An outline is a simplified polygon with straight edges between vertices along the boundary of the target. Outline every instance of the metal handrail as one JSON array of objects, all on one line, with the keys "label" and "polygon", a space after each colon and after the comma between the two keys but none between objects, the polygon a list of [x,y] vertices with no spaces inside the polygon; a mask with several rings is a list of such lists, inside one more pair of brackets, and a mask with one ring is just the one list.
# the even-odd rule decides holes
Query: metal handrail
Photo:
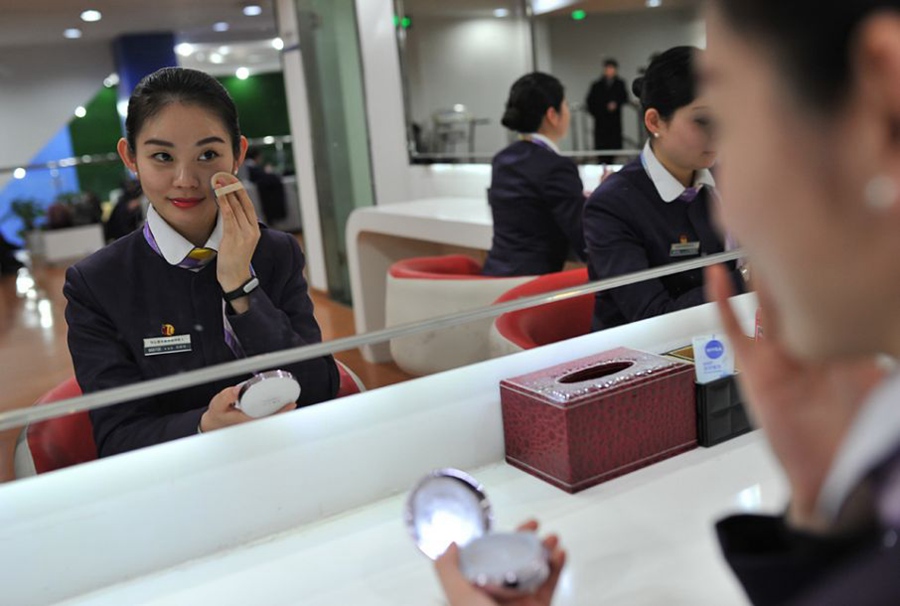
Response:
[{"label": "metal handrail", "polygon": [[238,375],[274,368],[425,331],[440,329],[499,316],[505,313],[599,292],[744,258],[743,250],[737,250],[672,264],[582,285],[431,319],[421,322],[415,322],[322,343],[269,353],[205,368],[116,388],[40,406],[13,410],[0,414],[0,430],[23,426],[29,423],[41,421],[66,414],[97,409],[112,404],[121,403]]}]

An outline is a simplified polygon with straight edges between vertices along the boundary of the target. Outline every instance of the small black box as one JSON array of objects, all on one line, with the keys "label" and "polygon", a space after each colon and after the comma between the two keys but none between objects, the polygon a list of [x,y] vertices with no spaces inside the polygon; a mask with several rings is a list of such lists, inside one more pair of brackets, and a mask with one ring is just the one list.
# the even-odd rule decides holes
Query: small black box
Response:
[{"label": "small black box", "polygon": [[753,430],[743,403],[743,396],[740,390],[735,376],[729,376],[704,384],[696,384],[697,415],[698,425],[698,442],[700,446],[710,447]]}]

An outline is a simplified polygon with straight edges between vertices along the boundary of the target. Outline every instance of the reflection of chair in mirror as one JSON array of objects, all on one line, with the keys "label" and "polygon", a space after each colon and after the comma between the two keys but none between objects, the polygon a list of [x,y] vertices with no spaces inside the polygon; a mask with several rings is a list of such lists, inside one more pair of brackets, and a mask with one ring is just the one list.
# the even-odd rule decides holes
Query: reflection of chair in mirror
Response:
[{"label": "reflection of chair in mirror", "polygon": [[451,109],[437,111],[432,115],[435,151],[439,153],[457,153],[457,145],[463,145],[468,142],[469,134],[469,125],[472,118],[464,105],[457,104]]},{"label": "reflection of chair in mirror", "polygon": [[[584,335],[590,332],[594,303],[594,294],[588,294],[535,307],[505,313],[497,318],[491,329],[489,349],[492,357],[497,357]],[[510,290],[497,299],[496,304],[585,284],[588,280],[587,268],[580,268],[572,270],[543,275]]]},{"label": "reflection of chair in mirror", "polygon": [[[93,439],[92,426],[87,412],[78,412],[31,424],[23,430],[16,448],[16,477],[23,477],[43,473],[97,459],[97,450]],[[80,396],[82,392],[73,376],[44,394],[34,405],[42,405]]]},{"label": "reflection of chair in mirror", "polygon": [[[482,276],[480,263],[463,255],[414,258],[400,261],[391,266],[387,279],[386,298],[386,327],[424,320],[489,305],[501,294],[534,277],[497,278]],[[438,372],[489,359],[488,337],[492,320],[487,319],[433,331],[426,331],[391,341],[391,353],[398,366],[409,374],[424,375]]]},{"label": "reflection of chair in mirror", "polygon": [[[82,411],[30,424],[22,431],[16,447],[15,462],[15,475],[19,478],[45,473],[97,459],[97,451],[93,436],[93,431],[88,412]],[[35,406],[42,405],[80,396],[82,392],[75,378],[71,377],[48,392],[35,402]],[[337,361],[340,379],[340,386],[336,398],[344,397],[365,391],[365,386],[356,374],[342,363]]]}]

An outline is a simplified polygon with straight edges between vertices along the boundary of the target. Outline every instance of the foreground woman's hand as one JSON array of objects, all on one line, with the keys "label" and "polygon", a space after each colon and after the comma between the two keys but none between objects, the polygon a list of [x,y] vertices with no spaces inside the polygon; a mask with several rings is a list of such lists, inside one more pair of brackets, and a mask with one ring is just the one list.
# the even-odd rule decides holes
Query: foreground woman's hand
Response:
[{"label": "foreground woman's hand", "polygon": [[721,266],[707,268],[706,279],[709,299],[716,301],[725,331],[734,349],[741,384],[751,415],[764,432],[790,483],[792,495],[788,517],[793,526],[813,531],[825,530],[828,524],[817,516],[816,503],[825,480],[840,446],[861,406],[870,392],[885,377],[885,372],[873,358],[837,363],[812,363],[800,360],[790,354],[780,340],[772,302],[758,276],[756,282],[762,313],[761,321],[765,334],[764,339],[754,342],[745,337],[727,298],[734,294],[729,272]]},{"label": "foreground woman's hand", "polygon": [[[441,584],[451,606],[547,606],[551,603],[554,591],[567,556],[559,546],[558,538],[552,535],[543,540],[543,544],[549,555],[550,574],[545,582],[536,592],[529,594],[505,590],[489,591],[472,585],[459,569],[459,548],[454,544],[440,557],[436,560],[435,565]],[[536,532],[539,524],[533,520],[518,527],[519,532]]]}]

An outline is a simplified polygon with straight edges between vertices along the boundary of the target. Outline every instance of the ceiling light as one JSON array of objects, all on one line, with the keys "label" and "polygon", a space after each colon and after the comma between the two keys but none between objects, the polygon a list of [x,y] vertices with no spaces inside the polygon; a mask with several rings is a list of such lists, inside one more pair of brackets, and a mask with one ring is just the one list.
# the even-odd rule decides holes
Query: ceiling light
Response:
[{"label": "ceiling light", "polygon": [[127,117],[129,102],[128,100],[121,100],[117,102],[117,111],[119,115],[123,118]]},{"label": "ceiling light", "polygon": [[646,0],[646,6],[650,8],[656,8],[662,5],[662,0]]},{"label": "ceiling light", "polygon": [[282,50],[284,47],[284,43],[282,39],[283,38],[277,37],[273,39],[272,38],[271,44],[274,49],[278,50]]},{"label": "ceiling light", "polygon": [[270,145],[275,143],[275,138],[272,136],[265,136],[263,139],[263,143],[266,144]]},{"label": "ceiling light", "polygon": [[218,22],[213,25],[213,30],[217,32],[224,32],[229,30],[230,28],[229,24],[226,22]]},{"label": "ceiling light", "polygon": [[108,77],[104,79],[103,83],[106,88],[110,88],[117,85],[120,81],[119,76],[115,73],[111,73]]},{"label": "ceiling light", "polygon": [[498,8],[493,11],[494,16],[498,18],[503,18],[509,16],[510,12],[508,9],[504,8]]},{"label": "ceiling light", "polygon": [[64,37],[68,39],[77,39],[82,37],[82,31],[77,28],[69,28],[64,31]]},{"label": "ceiling light", "polygon": [[239,67],[235,73],[237,77],[242,80],[246,80],[250,74],[248,68],[244,67]]},{"label": "ceiling light", "polygon": [[101,20],[102,15],[99,11],[95,10],[86,10],[81,13],[81,19],[86,22],[96,22]]},{"label": "ceiling light", "polygon": [[187,57],[194,53],[194,46],[189,43],[184,42],[176,45],[174,51],[179,55],[183,57]]},{"label": "ceiling light", "polygon": [[19,180],[24,179],[27,174],[27,171],[23,168],[19,167],[21,168],[16,168],[13,173],[14,178]]},{"label": "ceiling light", "polygon": [[223,55],[228,55],[231,51],[231,50],[230,46],[225,45],[221,45],[218,49],[219,54]]},{"label": "ceiling light", "polygon": [[243,15],[252,17],[260,15],[262,12],[261,6],[255,4],[252,4],[244,6],[243,11]]},{"label": "ceiling light", "polygon": [[224,62],[224,59],[222,55],[218,53],[212,53],[210,56],[210,60],[211,62],[216,64],[220,64]]},{"label": "ceiling light", "polygon": [[81,118],[85,117],[87,112],[86,113],[86,109],[82,106],[78,106],[75,110],[74,114],[75,114],[76,117]]}]

